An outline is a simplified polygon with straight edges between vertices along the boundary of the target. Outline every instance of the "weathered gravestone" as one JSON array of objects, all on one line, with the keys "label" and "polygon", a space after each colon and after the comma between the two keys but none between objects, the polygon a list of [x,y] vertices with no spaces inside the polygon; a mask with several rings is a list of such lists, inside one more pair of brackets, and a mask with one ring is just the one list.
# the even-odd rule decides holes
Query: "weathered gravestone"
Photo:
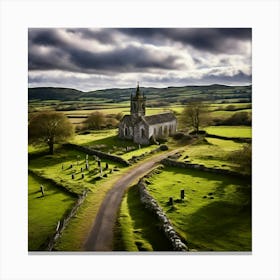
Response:
[{"label": "weathered gravestone", "polygon": [[180,193],[181,199],[182,201],[185,197],[185,193],[184,190],[181,190]]},{"label": "weathered gravestone", "polygon": [[173,197],[169,197],[169,205],[173,205]]},{"label": "weathered gravestone", "polygon": [[40,190],[42,194],[43,197],[44,195],[44,187],[41,183],[40,188]]}]

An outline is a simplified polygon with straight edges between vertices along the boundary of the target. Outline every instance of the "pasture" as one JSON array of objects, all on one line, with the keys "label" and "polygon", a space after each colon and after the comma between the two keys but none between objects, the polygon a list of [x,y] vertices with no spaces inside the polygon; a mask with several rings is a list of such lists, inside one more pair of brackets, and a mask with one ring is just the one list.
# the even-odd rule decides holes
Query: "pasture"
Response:
[{"label": "pasture", "polygon": [[[28,179],[28,251],[44,250],[48,242],[50,236],[54,234],[58,221],[62,219],[66,212],[73,206],[77,196],[72,195],[61,188],[45,180],[40,177],[33,174],[29,174]],[[44,198],[42,195],[40,189],[41,183],[44,186],[45,192]]]},{"label": "pasture", "polygon": [[[251,187],[248,182],[232,177],[192,170],[185,170],[177,168],[165,168],[161,173],[149,179],[148,190],[164,210],[181,236],[186,240],[189,247],[201,251],[251,251]],[[180,198],[180,190],[185,190],[185,198],[182,202]],[[168,203],[169,197],[174,197],[174,204],[173,206]]]},{"label": "pasture", "polygon": [[219,136],[232,137],[251,138],[252,138],[252,127],[248,126],[210,126],[205,128],[206,132],[210,134],[214,134]]}]

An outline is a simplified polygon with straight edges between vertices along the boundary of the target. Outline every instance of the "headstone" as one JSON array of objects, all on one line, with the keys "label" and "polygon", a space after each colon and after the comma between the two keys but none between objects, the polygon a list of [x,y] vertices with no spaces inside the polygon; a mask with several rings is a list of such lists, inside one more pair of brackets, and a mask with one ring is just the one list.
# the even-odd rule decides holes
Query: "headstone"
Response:
[{"label": "headstone", "polygon": [[84,173],[82,173],[82,179],[84,179]]},{"label": "headstone", "polygon": [[62,163],[62,170],[64,170],[64,165]]},{"label": "headstone", "polygon": [[173,197],[169,197],[169,205],[173,205]]},{"label": "headstone", "polygon": [[98,167],[102,166],[101,165],[101,162],[99,158],[98,160]]},{"label": "headstone", "polygon": [[180,192],[181,196],[181,200],[183,200],[185,198],[185,194],[184,190],[181,190]]},{"label": "headstone", "polygon": [[43,197],[44,195],[44,187],[41,183],[40,188],[41,191]]},{"label": "headstone", "polygon": [[71,175],[72,179],[75,179],[75,175],[73,174]]},{"label": "headstone", "polygon": [[90,164],[86,163],[86,170],[89,170],[89,165]]},{"label": "headstone", "polygon": [[83,172],[83,168],[81,166],[81,172]]},{"label": "headstone", "polygon": [[71,168],[74,166],[71,164],[70,167]]},{"label": "headstone", "polygon": [[107,162],[106,161],[105,170],[107,170],[109,166]]}]

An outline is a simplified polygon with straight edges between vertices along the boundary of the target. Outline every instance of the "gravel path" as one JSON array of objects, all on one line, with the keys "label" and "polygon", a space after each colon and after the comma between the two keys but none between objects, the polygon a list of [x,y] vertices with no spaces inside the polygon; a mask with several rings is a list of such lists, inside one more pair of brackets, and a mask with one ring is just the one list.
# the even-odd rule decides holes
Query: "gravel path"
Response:
[{"label": "gravel path", "polygon": [[104,199],[101,205],[96,217],[92,228],[87,240],[84,245],[84,251],[112,251],[113,247],[113,231],[114,227],[117,217],[117,215],[124,192],[129,185],[138,178],[142,177],[146,173],[152,169],[158,162],[167,156],[174,153],[179,150],[176,150],[154,157],[150,160],[131,169],[126,173],[116,182],[112,188],[107,194]]}]

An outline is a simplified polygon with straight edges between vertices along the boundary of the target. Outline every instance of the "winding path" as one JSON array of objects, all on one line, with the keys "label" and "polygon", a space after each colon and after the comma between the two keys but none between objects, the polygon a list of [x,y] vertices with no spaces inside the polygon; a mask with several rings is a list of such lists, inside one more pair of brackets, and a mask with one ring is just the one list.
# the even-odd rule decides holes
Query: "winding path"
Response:
[{"label": "winding path", "polygon": [[117,217],[117,215],[124,192],[129,185],[138,178],[141,177],[149,171],[158,164],[158,162],[167,156],[174,153],[180,149],[177,149],[170,152],[154,157],[130,170],[126,173],[117,181],[106,195],[99,209],[92,228],[88,237],[84,245],[84,251],[112,251],[113,247],[113,233],[114,227]]}]

